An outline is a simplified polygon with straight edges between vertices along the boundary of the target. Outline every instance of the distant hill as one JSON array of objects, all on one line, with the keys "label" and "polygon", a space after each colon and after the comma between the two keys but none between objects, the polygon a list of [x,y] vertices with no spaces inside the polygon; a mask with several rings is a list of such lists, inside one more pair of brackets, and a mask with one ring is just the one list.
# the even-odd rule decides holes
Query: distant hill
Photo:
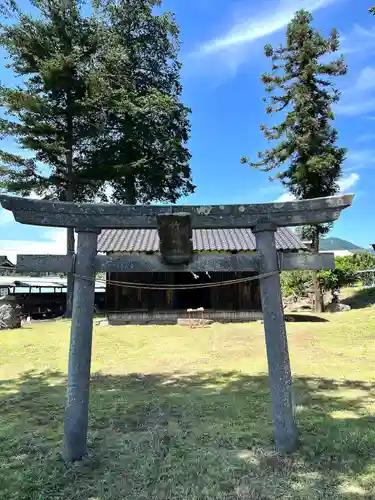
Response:
[{"label": "distant hill", "polygon": [[333,251],[346,250],[351,252],[362,251],[366,250],[348,241],[339,238],[331,237],[326,238],[322,238],[320,242],[320,251]]}]

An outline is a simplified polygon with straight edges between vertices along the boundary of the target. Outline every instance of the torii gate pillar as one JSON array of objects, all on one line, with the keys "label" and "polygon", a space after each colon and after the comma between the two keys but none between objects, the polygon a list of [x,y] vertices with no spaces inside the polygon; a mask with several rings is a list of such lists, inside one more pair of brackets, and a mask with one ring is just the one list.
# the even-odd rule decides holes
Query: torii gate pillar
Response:
[{"label": "torii gate pillar", "polygon": [[64,424],[64,454],[71,461],[80,460],[87,452],[87,442],[89,395],[92,343],[93,321],[95,294],[95,262],[97,251],[97,230],[78,231],[77,251],[75,259],[75,276],[73,306],[70,341],[67,396]]},{"label": "torii gate pillar", "polygon": [[[276,448],[281,453],[291,452],[296,447],[297,439],[297,429],[294,417],[292,390],[292,380],[284,315],[279,273],[275,273],[260,280],[260,287],[266,345],[270,387],[272,399],[272,414],[274,426]],[[271,223],[260,223],[252,229],[256,238],[256,248],[261,257],[260,272],[266,274],[279,269],[275,237],[276,226]]]}]

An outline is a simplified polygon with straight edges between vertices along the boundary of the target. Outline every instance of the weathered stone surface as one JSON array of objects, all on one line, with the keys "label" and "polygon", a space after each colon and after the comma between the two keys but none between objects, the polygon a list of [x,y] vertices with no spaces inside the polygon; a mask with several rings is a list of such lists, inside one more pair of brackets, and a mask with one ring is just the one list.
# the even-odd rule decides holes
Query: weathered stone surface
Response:
[{"label": "weathered stone surface", "polygon": [[311,254],[307,253],[279,253],[280,261],[280,269],[285,271],[290,270],[327,270],[334,269],[335,265],[334,258],[334,254],[332,253]]},{"label": "weathered stone surface", "polygon": [[296,298],[293,296],[288,297],[283,300],[285,312],[296,312],[309,311],[313,311],[313,296],[309,295],[305,297],[300,297]]},{"label": "weathered stone surface", "polygon": [[44,272],[67,273],[72,272],[73,268],[74,257],[70,255],[48,255],[44,254],[38,255],[28,255],[18,254],[16,268],[18,273],[27,272],[31,272],[35,271],[40,272]]},{"label": "weathered stone surface", "polygon": [[[292,380],[282,299],[279,274],[276,273],[260,280],[261,299],[262,305],[270,383],[272,398],[272,413],[275,432],[275,438],[277,451],[283,454],[292,452],[296,447],[297,443],[297,429],[294,417],[292,390]],[[262,256],[261,273],[270,273],[278,269],[278,263],[274,232],[276,228],[273,224],[267,224],[263,222],[260,227],[254,229],[257,248]]]},{"label": "weathered stone surface", "polygon": [[0,297],[0,329],[11,329],[20,328],[21,324],[20,309],[15,298],[9,296]]},{"label": "weathered stone surface", "polygon": [[96,261],[96,271],[129,272],[196,272],[236,272],[240,271],[251,272],[259,270],[260,262],[260,257],[255,253],[239,253],[235,254],[223,253],[193,253],[191,262],[184,264],[167,264],[163,262],[158,254],[146,255],[142,254],[97,256]]},{"label": "weathered stone surface", "polygon": [[[202,253],[192,253],[191,261],[185,264],[168,264],[162,261],[159,254],[97,255],[95,261],[96,272],[206,272],[249,272],[258,271],[260,267],[260,255],[256,253],[246,253],[239,252],[235,254],[225,253]],[[16,269],[20,272],[38,271],[49,272],[70,272],[73,268],[73,258],[68,255],[18,255]],[[280,270],[294,270],[299,269],[303,270],[332,269],[334,264],[333,254],[317,254],[313,255],[288,253],[280,254]]]},{"label": "weathered stone surface", "polygon": [[163,215],[158,215],[158,229],[160,241],[160,250],[162,261],[166,264],[178,265],[182,264],[186,264],[191,261],[193,252],[192,234],[191,217],[189,213],[182,213],[181,214]]},{"label": "weathered stone surface", "polygon": [[64,430],[64,445],[66,458],[70,461],[80,460],[87,452],[88,413],[91,357],[95,285],[95,258],[97,251],[97,234],[93,232],[78,232],[74,290],[73,313],[71,327],[68,374],[67,404],[65,409]]},{"label": "weathered stone surface", "polygon": [[158,228],[157,216],[163,214],[174,214],[183,212],[191,214],[192,228],[242,228],[255,226],[260,218],[267,217],[280,227],[321,223],[333,221],[339,217],[341,211],[352,204],[353,195],[345,195],[282,203],[231,205],[217,205],[195,206],[172,205],[168,206],[139,205],[86,204],[37,200],[1,195],[0,202],[4,208],[12,211],[16,220],[22,223],[44,226],[86,228]]},{"label": "weathered stone surface", "polygon": [[328,304],[327,304],[324,311],[333,313],[338,312],[343,312],[350,311],[351,309],[351,307],[349,305],[343,304],[339,302],[332,302]]}]

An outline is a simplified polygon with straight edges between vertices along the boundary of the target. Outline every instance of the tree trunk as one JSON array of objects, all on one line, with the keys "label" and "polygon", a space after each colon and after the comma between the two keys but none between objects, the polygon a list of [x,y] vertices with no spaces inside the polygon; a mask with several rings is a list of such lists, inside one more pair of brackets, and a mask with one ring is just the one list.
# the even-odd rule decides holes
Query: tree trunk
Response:
[{"label": "tree trunk", "polygon": [[[66,193],[66,201],[74,201],[74,190],[75,192],[73,173],[73,100],[71,92],[68,92],[67,97],[67,123],[66,146],[66,160],[67,176],[66,180],[67,184]],[[74,274],[71,272],[67,274],[67,282],[66,305],[65,318],[71,318],[72,316],[74,287]],[[75,249],[75,245],[74,228],[67,228],[67,254],[73,256]]]},{"label": "tree trunk", "polygon": [[136,183],[136,179],[135,174],[130,174],[126,177],[125,182],[125,198],[126,204],[128,204],[132,205],[136,204],[137,198]]},{"label": "tree trunk", "polygon": [[[318,313],[322,313],[324,310],[324,303],[322,291],[319,284],[318,275],[318,271],[313,271],[312,276],[314,295],[314,312]],[[315,254],[319,252],[319,228],[315,226],[312,241],[312,248]]]}]

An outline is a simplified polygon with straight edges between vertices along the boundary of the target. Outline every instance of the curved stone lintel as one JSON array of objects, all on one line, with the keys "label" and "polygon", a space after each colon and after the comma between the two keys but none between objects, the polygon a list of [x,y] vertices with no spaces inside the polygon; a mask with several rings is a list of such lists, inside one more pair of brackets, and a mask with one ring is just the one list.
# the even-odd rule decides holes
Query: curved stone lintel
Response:
[{"label": "curved stone lintel", "polygon": [[280,203],[253,204],[247,205],[219,205],[197,206],[171,205],[167,206],[157,205],[124,205],[102,204],[86,204],[38,200],[1,195],[0,201],[3,208],[12,211],[16,220],[20,223],[44,226],[65,227],[78,227],[103,229],[110,228],[158,228],[157,215],[190,212],[193,228],[236,228],[253,227],[257,224],[258,220],[267,218],[279,227],[325,223],[335,220],[339,217],[342,210],[351,206],[354,195],[348,195]]}]

